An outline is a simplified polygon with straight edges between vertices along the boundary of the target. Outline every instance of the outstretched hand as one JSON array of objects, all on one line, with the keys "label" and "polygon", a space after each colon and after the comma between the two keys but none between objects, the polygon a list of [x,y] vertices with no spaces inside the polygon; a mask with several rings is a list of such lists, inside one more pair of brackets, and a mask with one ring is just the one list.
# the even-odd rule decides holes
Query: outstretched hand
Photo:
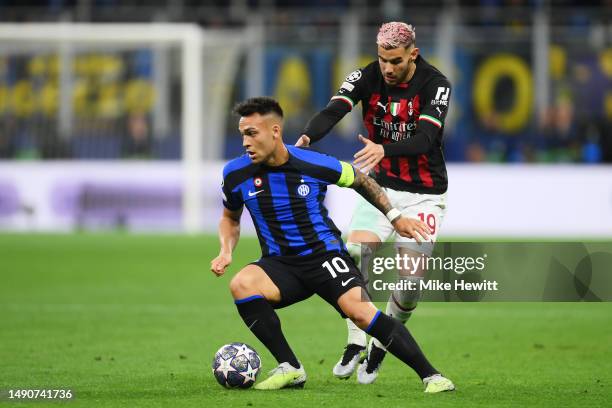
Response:
[{"label": "outstretched hand", "polygon": [[354,155],[354,165],[359,169],[366,174],[380,162],[384,156],[384,150],[382,145],[375,143],[368,139],[364,137],[360,133],[359,140],[366,146]]},{"label": "outstretched hand", "polygon": [[393,220],[393,225],[396,231],[402,236],[408,238],[413,238],[417,242],[421,242],[429,240],[429,229],[427,225],[423,222],[417,219],[414,219],[401,216],[394,221]]}]

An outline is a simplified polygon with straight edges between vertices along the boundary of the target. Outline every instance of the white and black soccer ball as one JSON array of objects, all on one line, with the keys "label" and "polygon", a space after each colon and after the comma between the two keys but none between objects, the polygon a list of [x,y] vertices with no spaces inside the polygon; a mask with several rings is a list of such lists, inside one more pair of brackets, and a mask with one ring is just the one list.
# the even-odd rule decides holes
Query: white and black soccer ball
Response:
[{"label": "white and black soccer ball", "polygon": [[223,386],[227,388],[249,388],[254,384],[261,367],[261,361],[259,356],[255,350],[247,344],[236,342],[222,346],[216,353],[212,365],[212,371],[217,381]]}]

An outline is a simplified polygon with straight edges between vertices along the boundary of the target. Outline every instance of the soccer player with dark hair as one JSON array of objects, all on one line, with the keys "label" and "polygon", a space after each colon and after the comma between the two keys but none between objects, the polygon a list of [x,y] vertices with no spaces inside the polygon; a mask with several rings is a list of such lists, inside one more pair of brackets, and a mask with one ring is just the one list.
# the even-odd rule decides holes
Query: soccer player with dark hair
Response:
[{"label": "soccer player with dark hair", "polygon": [[[431,251],[446,211],[447,174],[442,148],[442,136],[452,87],[444,75],[419,55],[414,27],[398,21],[382,24],[377,35],[378,60],[349,74],[327,106],[310,120],[296,146],[308,145],[322,139],[358,102],[362,104],[363,123],[368,132],[368,138],[358,135],[365,147],[355,154],[355,165],[363,172],[373,171],[373,176],[389,196],[392,204],[408,217],[418,217],[428,225],[431,244],[424,252]],[[419,256],[419,252],[410,249],[411,238],[397,236],[391,224],[367,200],[359,200],[351,221],[347,243],[348,250],[359,266],[363,244],[368,243],[370,248],[393,237],[399,244],[399,253]],[[361,352],[366,349],[366,334],[347,319],[349,335],[345,351],[332,372],[339,378],[349,378],[357,367]],[[397,290],[392,293],[387,304],[386,313],[405,323],[416,307],[421,293],[417,290]],[[365,384],[372,383],[376,378],[386,352],[382,343],[371,338],[367,359],[357,368],[358,382]],[[400,270],[400,279],[415,280],[421,279],[425,271],[421,270],[411,274]]]},{"label": "soccer player with dark hair", "polygon": [[212,272],[221,277],[232,260],[232,253],[239,240],[241,213],[246,205],[254,222],[262,252],[262,258],[241,269],[230,282],[230,289],[239,313],[246,325],[280,363],[267,379],[255,385],[256,389],[265,390],[304,386],[307,374],[284,337],[275,309],[285,307],[305,299],[316,293],[331,305],[344,317],[350,318],[356,325],[382,342],[390,352],[416,371],[426,386],[425,391],[432,393],[455,389],[453,383],[444,377],[430,364],[405,326],[381,312],[368,300],[361,275],[345,246],[323,203],[328,185],[333,184],[354,189],[386,217],[399,234],[419,240],[428,238],[427,226],[421,221],[404,217],[390,203],[385,193],[373,179],[331,156],[298,147],[284,145],[282,135],[283,113],[277,102],[269,97],[251,98],[235,107],[235,112],[240,115],[239,126],[246,154],[229,162],[224,168],[222,189],[224,210],[219,226],[220,253],[211,263]]}]

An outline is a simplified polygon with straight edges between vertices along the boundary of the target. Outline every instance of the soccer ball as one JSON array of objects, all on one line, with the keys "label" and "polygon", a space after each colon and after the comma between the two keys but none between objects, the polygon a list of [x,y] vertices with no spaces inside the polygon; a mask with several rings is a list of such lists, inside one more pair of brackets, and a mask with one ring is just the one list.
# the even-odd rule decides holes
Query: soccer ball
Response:
[{"label": "soccer ball", "polygon": [[212,365],[212,371],[217,381],[223,386],[227,388],[250,388],[255,382],[261,366],[261,361],[259,356],[253,348],[243,343],[235,342],[222,346],[216,353]]}]

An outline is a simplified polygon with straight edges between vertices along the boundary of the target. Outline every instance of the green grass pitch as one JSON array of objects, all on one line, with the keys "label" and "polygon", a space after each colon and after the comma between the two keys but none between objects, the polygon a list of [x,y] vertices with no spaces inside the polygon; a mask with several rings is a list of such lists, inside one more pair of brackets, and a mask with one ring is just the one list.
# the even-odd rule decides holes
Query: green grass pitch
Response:
[{"label": "green grass pitch", "polygon": [[[244,326],[235,309],[227,287],[231,274],[260,254],[256,240],[247,237],[240,243],[228,276],[216,279],[209,271],[209,262],[219,250],[216,237],[159,236],[110,234],[80,235],[0,235],[0,309],[3,323],[0,332],[0,390],[32,388],[70,388],[76,398],[59,406],[74,407],[337,407],[422,407],[609,406],[612,396],[612,303],[422,303],[408,325],[433,364],[456,382],[457,392],[426,396],[416,374],[389,355],[377,383],[360,387],[353,378],[343,382],[332,377],[331,371],[345,342],[345,325],[333,309],[316,297],[279,312],[286,336],[306,368],[309,378],[305,389],[269,392],[226,390],[217,385],[210,368],[212,357],[219,346],[232,341],[244,341],[257,349],[264,363],[263,376],[276,365],[272,357]],[[13,403],[2,400],[0,406],[58,406],[58,402]]]}]

